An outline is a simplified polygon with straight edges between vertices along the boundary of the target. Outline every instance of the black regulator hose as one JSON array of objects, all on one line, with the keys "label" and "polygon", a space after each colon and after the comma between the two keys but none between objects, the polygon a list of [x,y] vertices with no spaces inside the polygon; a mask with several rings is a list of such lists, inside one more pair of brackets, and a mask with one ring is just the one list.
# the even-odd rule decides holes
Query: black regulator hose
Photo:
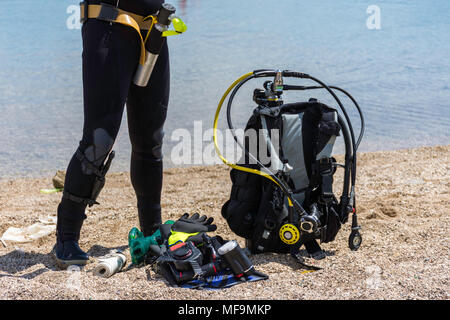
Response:
[{"label": "black regulator hose", "polygon": [[[355,99],[349,94],[340,88],[336,89],[344,92],[355,104],[360,114],[362,123],[360,135],[358,141],[358,145],[355,142],[355,137],[353,128],[349,117],[343,104],[330,87],[318,79],[304,73],[289,71],[283,71],[283,77],[293,77],[311,80],[321,85],[318,87],[309,87],[312,88],[322,88],[327,90],[333,97],[338,104],[345,118],[351,137],[352,159],[351,165],[352,169],[351,172],[352,172],[351,176],[352,186],[354,186],[356,182],[356,151],[362,138],[364,127],[364,119],[360,108]],[[233,134],[234,139],[250,158],[251,157],[256,160],[241,144],[234,133],[234,128],[231,119],[231,108],[233,100],[238,90],[248,81],[255,78],[276,76],[277,71],[275,70],[262,69],[254,71],[252,76],[246,78],[237,85],[232,92],[228,101],[227,108],[227,120],[229,127]]]},{"label": "black regulator hose", "polygon": [[[308,75],[301,74],[300,78],[308,78],[318,83],[332,95],[338,103],[345,117],[350,133],[352,142],[352,146],[353,158],[351,165],[352,169],[351,168],[352,178],[351,176],[352,184],[352,189],[350,195],[350,200],[352,207],[352,229],[351,233],[349,237],[349,246],[351,250],[358,250],[362,242],[362,238],[359,232],[360,227],[357,221],[354,187],[356,182],[356,152],[359,145],[361,141],[364,130],[364,118],[358,104],[353,97],[342,89],[335,87],[335,89],[339,90],[345,94],[352,100],[360,114],[361,120],[361,131],[357,145],[355,142],[355,138],[352,125],[348,115],[345,109],[340,101],[331,89],[319,80],[312,77]],[[345,192],[341,197],[341,212],[344,214],[347,209],[348,203],[348,197]]]},{"label": "black regulator hose", "polygon": [[[287,71],[286,73],[294,77],[305,79],[306,78],[318,83],[321,86],[318,88],[324,88],[331,94],[338,104],[345,118],[350,133],[351,139],[352,152],[351,171],[351,185],[350,200],[348,197],[348,193],[346,192],[341,195],[341,210],[342,216],[346,216],[348,209],[349,202],[351,202],[351,206],[353,211],[352,228],[353,230],[357,230],[358,226],[357,223],[357,219],[355,213],[355,199],[354,188],[356,181],[357,146],[355,142],[355,137],[353,128],[349,117],[342,103],[330,87],[318,79],[311,76],[307,74],[295,72],[291,72]],[[359,113],[360,111],[359,107],[358,109]],[[361,134],[359,138],[362,138]]]},{"label": "black regulator hose", "polygon": [[[349,192],[351,175],[353,168],[349,165],[344,165],[344,173],[343,186],[341,198],[341,219],[345,219],[347,216],[347,211],[348,211],[347,207],[349,202],[349,198],[348,196]],[[338,114],[338,122],[342,129],[342,132],[345,145],[345,163],[352,163],[352,159],[353,157],[350,151],[351,149],[351,139],[343,118]]]},{"label": "black regulator hose", "polygon": [[[356,152],[363,137],[365,125],[362,112],[356,100],[346,91],[338,87],[332,86],[328,86],[318,79],[304,73],[289,71],[283,71],[283,77],[291,77],[305,79],[309,79],[319,84],[321,86],[293,86],[285,85],[285,90],[326,89],[333,97],[339,106],[344,116],[345,120],[338,116],[338,121],[343,130],[344,140],[346,148],[346,155],[345,153],[346,163],[345,168],[343,193],[341,197],[342,209],[342,215],[345,216],[349,201],[348,197],[350,184],[349,181],[351,176],[352,195],[352,201],[354,201],[353,187],[356,181]],[[268,170],[261,162],[244,147],[235,134],[235,129],[231,117],[231,110],[233,101],[240,88],[251,79],[274,76],[280,71],[267,69],[262,69],[253,71],[253,74],[245,78],[235,86],[228,100],[227,109],[227,120],[228,126],[232,133],[234,139],[239,146],[244,150],[245,154],[251,158],[263,169]],[[361,118],[361,130],[357,142],[355,142],[355,137],[353,128],[348,113],[340,100],[332,89],[340,91],[346,95],[354,104]],[[282,190],[292,201],[295,209],[302,215],[307,214],[305,210],[291,196],[291,192],[279,178],[273,172],[266,172],[274,178]]]},{"label": "black regulator hose", "polygon": [[231,108],[233,100],[236,94],[241,87],[248,81],[255,78],[270,76],[275,71],[263,69],[264,70],[260,70],[254,71],[253,75],[246,78],[240,82],[236,86],[232,92],[228,101],[227,108],[227,122],[230,130],[231,130],[233,138],[240,147],[244,151],[246,155],[254,160],[261,168],[266,170],[266,173],[270,175],[277,183],[283,192],[289,199],[293,206],[300,216],[303,216],[308,214],[300,204],[292,197],[292,193],[283,181],[280,180],[274,173],[269,171],[254,155],[250,153],[246,147],[240,142],[235,133],[235,129],[231,120]]},{"label": "black regulator hose", "polygon": [[330,86],[331,89],[337,90],[343,93],[352,101],[356,108],[359,114],[361,123],[360,133],[358,139],[356,143],[356,147],[354,152],[356,153],[362,140],[365,130],[365,122],[363,114],[361,109],[358,103],[357,102],[348,92],[341,88],[334,86]]},{"label": "black regulator hose", "polygon": [[[356,100],[346,91],[343,89],[339,87],[334,86],[330,86],[328,87],[334,90],[337,90],[345,94],[353,103],[358,112],[360,117],[361,125],[360,133],[358,139],[356,143],[356,148],[355,152],[358,150],[360,143],[362,140],[365,130],[365,123],[364,116],[360,107]],[[306,90],[319,89],[323,89],[323,87],[319,86],[304,86],[288,85],[284,85],[283,89],[286,90]]]}]

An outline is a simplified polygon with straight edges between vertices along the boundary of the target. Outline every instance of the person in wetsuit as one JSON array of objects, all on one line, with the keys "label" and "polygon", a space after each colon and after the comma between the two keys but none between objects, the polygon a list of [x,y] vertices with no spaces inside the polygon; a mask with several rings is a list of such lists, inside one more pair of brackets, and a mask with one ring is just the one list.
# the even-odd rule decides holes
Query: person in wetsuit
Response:
[{"label": "person in wetsuit", "polygon": [[[166,117],[169,98],[169,83],[170,79],[168,47],[166,41],[161,51],[147,87],[138,87],[133,82],[133,76],[139,62],[140,52],[140,39],[135,30],[124,25],[89,18],[82,26],[82,37],[83,45],[82,62],[84,106],[84,121],[82,139],[67,168],[63,195],[57,209],[57,220],[56,243],[53,251],[58,262],[66,266],[73,264],[85,264],[88,260],[88,256],[78,245],[86,207],[96,203],[92,196],[94,186],[106,172],[105,167],[120,127],[125,104],[126,103],[130,138],[132,147],[130,172],[132,184],[136,194],[138,214],[140,226],[145,236],[151,235],[161,221],[161,208],[160,204],[163,173],[162,153],[163,127]],[[105,3],[116,6],[123,10],[143,16],[157,13],[164,0],[90,0],[89,4]]]}]

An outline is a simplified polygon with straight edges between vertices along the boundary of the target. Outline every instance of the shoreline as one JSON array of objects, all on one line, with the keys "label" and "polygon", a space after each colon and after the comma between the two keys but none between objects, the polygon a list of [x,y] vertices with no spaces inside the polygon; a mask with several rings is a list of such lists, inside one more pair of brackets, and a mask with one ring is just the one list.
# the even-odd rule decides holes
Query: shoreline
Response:
[{"label": "shoreline", "polygon": [[[60,168],[48,169],[44,170],[40,173],[35,174],[31,175],[19,175],[19,174],[8,176],[10,175],[6,175],[0,176],[0,186],[2,182],[4,182],[19,179],[41,179],[50,177],[58,170],[66,170],[66,167],[58,167]],[[358,154],[366,154],[368,153],[373,154],[389,152],[405,152],[409,150],[425,148],[433,148],[450,146],[450,145],[431,144],[429,145],[421,145],[409,148],[395,148],[391,149],[389,148],[381,150],[369,151],[358,152]],[[183,169],[195,167],[201,168],[204,167],[225,166],[217,156],[217,163],[213,164],[194,164],[176,165],[172,165],[171,162],[164,160],[164,168],[164,172],[168,170],[175,169]],[[113,161],[111,169],[108,172],[108,174],[114,174],[127,173],[130,171],[126,170],[115,169],[114,166],[115,161]],[[342,153],[334,153],[333,156],[338,157],[342,157],[345,155]],[[168,156],[165,156],[165,160]],[[68,163],[70,159],[68,159],[67,162]]]},{"label": "shoreline", "polygon": [[[227,289],[212,291],[189,290],[189,299],[433,299],[450,299],[450,245],[448,241],[450,202],[450,145],[386,151],[359,153],[357,181],[357,208],[362,229],[363,243],[359,251],[351,252],[347,246],[350,224],[345,224],[334,242],[321,245],[332,254],[322,261],[312,261],[308,257],[306,263],[324,268],[317,272],[302,274],[298,266],[289,255],[277,254],[251,255],[256,269],[269,275],[269,280],[243,284]],[[186,299],[186,290],[169,288],[160,277],[147,268],[137,268],[117,274],[108,279],[94,277],[91,272],[96,263],[90,264],[80,271],[80,285],[75,289],[67,284],[71,274],[65,271],[58,271],[52,258],[48,255],[54,243],[54,234],[26,244],[0,245],[0,299]],[[244,247],[244,240],[231,232],[220,213],[221,206],[228,199],[231,185],[228,166],[223,165],[166,168],[164,172],[164,184],[162,196],[163,220],[176,219],[186,212],[198,212],[214,217],[218,229],[214,233],[228,240],[236,240]],[[126,248],[128,230],[138,225],[135,198],[128,172],[108,172],[105,187],[99,197],[100,205],[88,208],[79,246],[95,258],[107,253],[111,248]],[[39,189],[52,187],[52,177],[24,178],[2,179],[0,183],[0,235],[9,227],[22,227],[30,225],[42,216],[55,215],[61,194],[40,194]],[[339,194],[342,175],[339,170],[335,176],[335,193]]]}]

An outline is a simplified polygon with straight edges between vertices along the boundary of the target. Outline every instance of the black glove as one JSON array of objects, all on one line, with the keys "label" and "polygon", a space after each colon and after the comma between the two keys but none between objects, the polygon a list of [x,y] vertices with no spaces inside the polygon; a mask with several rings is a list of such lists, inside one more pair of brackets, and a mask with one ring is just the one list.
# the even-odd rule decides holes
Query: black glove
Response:
[{"label": "black glove", "polygon": [[177,232],[191,233],[202,232],[208,232],[215,231],[217,228],[217,226],[211,223],[215,220],[211,217],[207,218],[205,215],[201,216],[197,213],[194,213],[190,218],[188,213],[185,213],[173,224],[171,230]]}]

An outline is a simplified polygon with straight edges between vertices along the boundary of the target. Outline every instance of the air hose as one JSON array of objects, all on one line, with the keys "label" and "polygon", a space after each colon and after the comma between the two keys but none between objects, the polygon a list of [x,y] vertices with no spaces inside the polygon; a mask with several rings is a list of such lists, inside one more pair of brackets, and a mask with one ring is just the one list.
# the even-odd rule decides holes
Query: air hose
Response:
[{"label": "air hose", "polygon": [[287,195],[289,207],[294,207],[301,216],[307,214],[306,212],[298,203],[292,196],[292,194],[282,181],[271,172],[263,165],[250,153],[241,145],[236,136],[234,132],[234,128],[230,125],[230,130],[232,130],[233,136],[235,140],[246,153],[251,157],[265,170],[263,171],[242,166],[229,162],[222,154],[218,146],[217,139],[217,128],[218,120],[222,106],[230,91],[238,85],[245,81],[245,82],[255,77],[255,71],[246,74],[237,79],[225,92],[220,101],[215,114],[213,128],[213,134],[214,144],[216,152],[221,160],[227,165],[234,169],[259,175],[264,177],[270,180],[274,183],[281,188],[281,190]]},{"label": "air hose", "polygon": [[[263,165],[260,161],[245,148],[236,136],[234,127],[231,118],[231,109],[233,100],[236,94],[245,83],[252,79],[266,77],[275,77],[280,74],[280,70],[264,69],[260,69],[243,75],[233,82],[223,95],[219,103],[214,117],[213,136],[215,149],[220,159],[227,165],[234,169],[259,175],[270,180],[278,186],[286,196],[288,201],[290,217],[294,209],[299,214],[300,218],[307,216],[308,214],[300,204],[293,198],[293,194],[289,187],[273,172],[268,168]],[[342,215],[351,208],[353,213],[352,222],[352,231],[349,241],[350,249],[357,250],[361,242],[361,237],[358,231],[359,227],[357,221],[354,200],[354,187],[356,179],[356,152],[363,137],[365,124],[363,115],[361,110],[355,99],[347,92],[339,87],[329,86],[308,74],[286,70],[281,72],[282,77],[289,77],[305,79],[309,79],[319,84],[321,86],[297,86],[283,85],[282,90],[297,90],[320,89],[326,89],[333,97],[339,106],[344,116],[346,122],[339,116],[339,121],[344,132],[344,139],[346,147],[345,163],[344,185],[343,192],[341,196],[341,210]],[[227,106],[227,120],[229,128],[235,141],[245,153],[260,166],[261,170],[241,166],[230,162],[223,156],[218,146],[217,139],[217,128],[218,120],[223,104],[231,91]],[[355,137],[353,128],[349,117],[342,103],[332,89],[337,90],[342,92],[351,99],[359,113],[361,121],[361,130],[357,141],[355,144]],[[349,180],[351,180],[351,186],[350,197],[348,196]]]}]

